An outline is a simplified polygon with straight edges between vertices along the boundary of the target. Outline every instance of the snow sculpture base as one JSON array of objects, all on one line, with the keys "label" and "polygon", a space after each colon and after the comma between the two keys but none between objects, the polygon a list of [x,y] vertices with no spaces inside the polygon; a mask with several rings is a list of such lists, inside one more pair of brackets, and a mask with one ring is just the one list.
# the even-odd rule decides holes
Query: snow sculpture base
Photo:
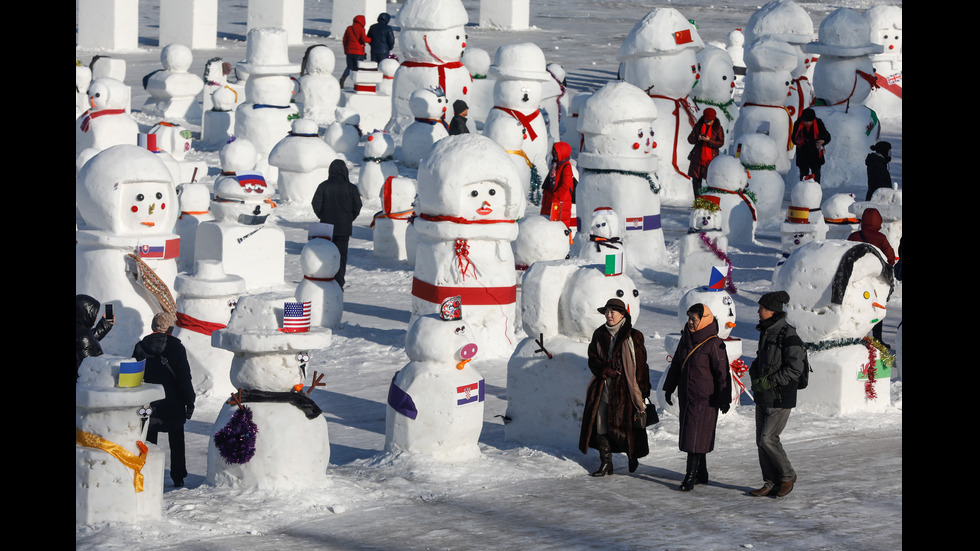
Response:
[{"label": "snow sculpture base", "polygon": [[[285,235],[282,229],[271,224],[257,225],[244,225],[214,221],[204,223],[199,227],[195,247],[195,260],[216,260],[221,262],[225,273],[239,275],[245,279],[247,290],[251,290],[284,284],[285,259]],[[256,262],[256,258],[262,258],[262,262]]]},{"label": "snow sculpture base", "polygon": [[890,372],[882,374],[880,362],[874,386],[875,399],[868,398],[865,387],[868,378],[859,375],[862,367],[867,364],[869,355],[867,346],[861,345],[851,345],[845,347],[813,352],[808,355],[812,370],[810,374],[808,388],[798,391],[797,406],[798,411],[831,416],[837,416],[861,413],[874,413],[886,411],[890,404]]},{"label": "snow sculpture base", "polygon": [[77,47],[84,50],[133,51],[138,50],[138,33],[139,29],[138,18],[139,5],[137,0],[80,0],[78,6],[78,26]]},{"label": "snow sculpture base", "polygon": [[392,109],[391,96],[374,93],[353,93],[345,90],[341,95],[341,105],[354,110],[361,116],[359,126],[365,134],[369,133],[375,130],[383,130],[391,117]]}]

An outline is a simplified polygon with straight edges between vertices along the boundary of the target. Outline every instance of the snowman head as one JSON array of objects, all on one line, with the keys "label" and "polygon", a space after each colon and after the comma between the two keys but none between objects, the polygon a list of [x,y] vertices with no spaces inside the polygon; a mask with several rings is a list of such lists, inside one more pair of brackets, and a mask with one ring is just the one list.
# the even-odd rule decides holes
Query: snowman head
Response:
[{"label": "snowman head", "polygon": [[705,46],[694,26],[679,12],[672,8],[655,8],[638,22],[624,40],[617,54],[617,58],[623,65],[623,80],[635,85],[650,94],[675,98],[687,96],[698,79],[696,52]]},{"label": "snowman head", "polygon": [[735,74],[732,59],[728,52],[718,47],[709,46],[697,53],[698,64],[701,77],[697,82],[694,94],[697,98],[701,98],[716,102],[724,103],[732,99],[735,87]]},{"label": "snowman head", "polygon": [[538,109],[542,93],[542,83],[553,80],[547,70],[543,52],[536,44],[528,43],[509,44],[499,47],[494,56],[494,61],[489,70],[489,75],[497,80],[494,86],[494,100],[496,105],[524,112],[532,112]]},{"label": "snowman head", "polygon": [[468,15],[460,0],[407,0],[396,17],[401,30],[398,34],[399,48],[407,60],[435,63],[459,62],[466,47],[467,36],[464,27],[468,22]]},{"label": "snowman head", "polygon": [[772,37],[793,44],[805,44],[814,39],[814,29],[812,19],[803,7],[793,0],[772,0],[751,15],[745,28],[745,40],[750,43],[764,37]]},{"label": "snowman head", "polygon": [[258,157],[257,150],[252,142],[243,138],[238,138],[226,144],[219,152],[219,161],[223,172],[228,173],[233,173],[252,170],[256,165]]},{"label": "snowman head", "polygon": [[747,70],[744,95],[747,101],[769,105],[782,105],[788,96],[792,85],[793,73],[800,66],[800,54],[797,48],[784,41],[769,37],[764,37],[748,45],[744,58]]},{"label": "snowman head", "polygon": [[423,88],[414,91],[411,95],[409,101],[409,107],[412,113],[416,118],[425,119],[438,119],[443,118],[447,115],[449,106],[449,101],[444,92],[438,88],[433,89]]},{"label": "snowman head", "polygon": [[688,291],[682,298],[678,306],[678,322],[680,327],[687,323],[687,310],[695,304],[704,304],[710,311],[718,324],[718,337],[724,339],[729,337],[736,324],[735,304],[733,298],[724,288],[718,289],[708,289],[704,287],[698,287]]},{"label": "snowman head", "polygon": [[166,46],[161,50],[161,62],[165,70],[180,73],[187,72],[193,61],[193,54],[190,48],[181,44],[174,43]]},{"label": "snowman head", "polygon": [[333,51],[328,47],[322,44],[315,44],[306,50],[301,66],[300,75],[316,74],[319,75],[330,75],[334,71],[336,60]]},{"label": "snowman head", "polygon": [[172,233],[179,211],[176,190],[171,174],[164,162],[155,154],[135,145],[115,145],[93,156],[81,169],[76,180],[76,206],[87,227],[120,235],[164,235]]},{"label": "snowman head", "polygon": [[302,250],[300,257],[300,264],[303,276],[313,278],[334,278],[340,266],[340,254],[335,244],[327,238],[316,237],[309,240]]},{"label": "snowman head", "polygon": [[394,153],[395,145],[393,138],[387,132],[381,131],[375,131],[368,135],[364,144],[364,153],[365,157],[374,158],[384,158],[389,157]]},{"label": "snowman head", "polygon": [[698,70],[698,64],[695,50],[687,49],[658,55],[632,58],[623,62],[623,80],[636,86],[652,96],[663,96],[669,98],[681,98],[689,95],[701,76]]},{"label": "snowman head", "polygon": [[603,307],[609,299],[619,299],[625,303],[630,319],[630,323],[635,324],[640,313],[639,292],[631,278],[623,274],[608,277],[601,268],[593,266],[585,266],[573,273],[569,278],[559,300],[559,334],[575,338],[589,338],[597,327],[605,324],[604,315],[597,310]]},{"label": "snowman head", "polygon": [[123,82],[110,78],[97,78],[92,81],[88,88],[88,93],[90,105],[93,110],[112,109],[120,109],[125,107],[128,96],[126,86]]},{"label": "snowman head", "polygon": [[877,5],[866,10],[863,15],[868,21],[871,28],[871,41],[884,47],[883,55],[901,55],[904,36],[902,30],[902,8],[894,5]]},{"label": "snowman head", "polygon": [[271,210],[275,206],[271,198],[273,191],[267,184],[261,173],[245,171],[219,177],[214,184],[214,197],[211,204],[212,211],[216,219],[222,222],[231,222],[246,225],[260,225],[264,223]]},{"label": "snowman head", "polygon": [[706,178],[706,183],[709,187],[723,190],[733,192],[741,191],[747,186],[747,174],[745,169],[739,160],[732,156],[726,155],[722,155],[712,160],[708,167]]},{"label": "snowman head", "polygon": [[181,212],[198,214],[203,213],[208,211],[210,207],[210,192],[205,184],[199,183],[183,183],[176,186],[176,190],[179,202]]},{"label": "snowman head", "polygon": [[542,92],[541,82],[528,80],[499,80],[495,83],[493,92],[495,105],[509,108],[524,112],[533,112],[539,109]]},{"label": "snowman head", "polygon": [[622,230],[620,217],[614,210],[609,207],[599,207],[594,210],[589,228],[590,235],[606,239],[617,237],[622,235]]},{"label": "snowman head", "polygon": [[578,162],[584,167],[601,168],[615,168],[652,172],[656,170],[657,162],[656,148],[658,143],[653,128],[657,113],[656,104],[641,90],[627,82],[608,83],[588,98],[579,115],[579,129],[584,139]]},{"label": "snowman head", "polygon": [[472,78],[486,78],[488,74],[491,64],[491,55],[485,50],[480,48],[468,47],[465,51],[461,60],[466,67]]},{"label": "snowman head", "polygon": [[440,362],[455,366],[460,370],[478,353],[478,345],[474,341],[474,334],[462,318],[462,305],[458,297],[450,297],[443,301],[439,314],[431,314],[418,317],[410,324],[406,336],[406,353],[412,361]]},{"label": "snowman head", "polygon": [[294,81],[287,76],[281,75],[252,75],[246,82],[246,96],[249,102],[255,104],[266,104],[278,106],[285,106],[289,104],[294,90]]},{"label": "snowman head", "polygon": [[700,232],[721,231],[722,227],[722,214],[719,205],[704,198],[695,199],[689,219],[689,232]]},{"label": "snowman head", "polygon": [[739,136],[736,148],[739,153],[738,157],[742,164],[750,170],[775,170],[775,166],[780,154],[775,142],[769,135],[758,133],[747,133]]}]

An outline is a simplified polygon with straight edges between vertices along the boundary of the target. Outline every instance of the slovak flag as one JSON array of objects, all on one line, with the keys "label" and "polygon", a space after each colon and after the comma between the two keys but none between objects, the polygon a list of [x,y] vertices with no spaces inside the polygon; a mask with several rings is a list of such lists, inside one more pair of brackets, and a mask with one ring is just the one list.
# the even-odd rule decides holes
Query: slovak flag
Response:
[{"label": "slovak flag", "polygon": [[471,384],[459,386],[457,388],[457,406],[460,406],[472,403],[481,402],[485,401],[485,392],[484,379],[482,379]]},{"label": "slovak flag", "polygon": [[303,302],[284,302],[283,325],[282,332],[306,332],[310,330],[311,318],[311,301]]},{"label": "slovak flag", "polygon": [[176,258],[180,256],[179,236],[168,238],[142,239],[138,242],[137,251],[139,257],[149,259],[167,259]]}]

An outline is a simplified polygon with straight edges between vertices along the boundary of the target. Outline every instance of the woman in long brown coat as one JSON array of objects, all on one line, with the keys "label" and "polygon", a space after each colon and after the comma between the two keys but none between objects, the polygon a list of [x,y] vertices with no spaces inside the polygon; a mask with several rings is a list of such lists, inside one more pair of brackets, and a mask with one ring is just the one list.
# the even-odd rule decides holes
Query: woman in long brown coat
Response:
[{"label": "woman in long brown coat", "polygon": [[638,466],[638,458],[646,456],[649,452],[644,417],[644,402],[651,390],[647,356],[642,333],[632,328],[631,317],[623,301],[619,299],[610,299],[603,308],[597,310],[606,316],[606,324],[595,330],[588,351],[588,365],[594,376],[588,386],[579,447],[584,454],[591,448],[599,449],[601,465],[591,476],[602,476],[613,473],[612,453],[626,453],[629,461],[629,471],[634,472]]},{"label": "woman in long brown coat", "polygon": [[678,390],[680,427],[679,434],[679,450],[688,453],[686,475],[680,487],[681,491],[690,491],[696,483],[705,483],[709,480],[706,465],[706,454],[713,450],[718,409],[727,414],[731,400],[731,381],[727,355],[723,340],[718,337],[718,324],[709,308],[703,304],[694,304],[687,312],[689,321],[681,333],[681,340],[672,358],[663,387],[668,405],[672,405],[671,394]]}]

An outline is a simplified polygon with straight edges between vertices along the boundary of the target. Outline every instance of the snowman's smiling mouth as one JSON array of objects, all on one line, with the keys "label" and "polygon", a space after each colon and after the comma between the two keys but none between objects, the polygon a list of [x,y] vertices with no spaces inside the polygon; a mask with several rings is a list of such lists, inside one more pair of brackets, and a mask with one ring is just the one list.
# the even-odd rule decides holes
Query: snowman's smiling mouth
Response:
[{"label": "snowman's smiling mouth", "polygon": [[475,211],[480,215],[484,216],[488,215],[492,213],[492,209],[489,203],[484,202],[482,206]]}]

